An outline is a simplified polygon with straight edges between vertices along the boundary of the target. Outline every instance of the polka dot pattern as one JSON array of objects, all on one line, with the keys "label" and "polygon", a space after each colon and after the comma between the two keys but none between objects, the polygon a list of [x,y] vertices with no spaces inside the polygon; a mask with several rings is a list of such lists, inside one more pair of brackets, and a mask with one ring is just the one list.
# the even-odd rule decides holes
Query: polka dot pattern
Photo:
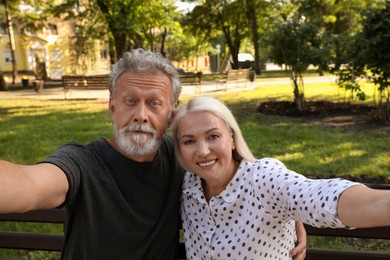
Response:
[{"label": "polka dot pattern", "polygon": [[340,179],[312,180],[287,169],[284,164],[274,158],[265,158],[253,163],[243,160],[240,165],[236,175],[221,194],[213,198],[207,203],[204,196],[200,178],[195,174],[187,172],[184,180],[182,202],[182,219],[187,255],[187,259],[290,259],[290,253],[296,241],[295,220],[300,220],[305,223],[318,227],[345,227],[338,218],[336,211],[337,201],[341,192],[350,187],[357,184],[349,181]]}]

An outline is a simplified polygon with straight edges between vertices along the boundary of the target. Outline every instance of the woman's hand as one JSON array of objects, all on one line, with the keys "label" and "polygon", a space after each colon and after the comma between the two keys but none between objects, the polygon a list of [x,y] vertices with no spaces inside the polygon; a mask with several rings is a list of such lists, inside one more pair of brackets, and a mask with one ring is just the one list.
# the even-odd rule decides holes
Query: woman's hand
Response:
[{"label": "woman's hand", "polygon": [[294,260],[303,260],[306,256],[307,238],[307,234],[304,226],[302,222],[298,221],[296,221],[297,242],[296,246],[295,247],[291,252],[291,255]]}]

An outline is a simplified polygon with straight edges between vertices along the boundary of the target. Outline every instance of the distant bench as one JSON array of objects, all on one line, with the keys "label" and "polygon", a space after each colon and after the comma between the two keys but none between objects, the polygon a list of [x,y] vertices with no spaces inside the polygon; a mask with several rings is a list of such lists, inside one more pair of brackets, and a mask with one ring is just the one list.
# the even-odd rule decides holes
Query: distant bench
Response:
[{"label": "distant bench", "polygon": [[184,85],[188,84],[191,85],[195,85],[195,91],[200,93],[201,91],[201,82],[203,73],[201,72],[186,72],[184,73],[180,73],[179,76],[180,79],[182,84]]},{"label": "distant bench", "polygon": [[67,97],[68,91],[73,89],[74,90],[92,90],[107,89],[109,88],[108,81],[108,75],[104,74],[106,75],[63,75],[62,78],[62,82],[64,90],[65,100]]},{"label": "distant bench", "polygon": [[230,86],[239,87],[241,86],[246,87],[247,81],[249,77],[249,69],[240,69],[236,70],[230,69],[227,73],[225,78],[222,78],[216,79],[216,87],[218,91],[219,86],[224,86],[225,91]]},{"label": "distant bench", "polygon": [[[43,233],[30,233],[19,231],[14,231],[10,232],[0,231],[0,248],[11,249],[39,250],[48,251],[61,251],[63,242],[63,235],[58,235]],[[390,252],[384,253],[379,253],[364,251],[348,251],[332,249],[322,249],[308,248],[307,253],[306,260],[369,260],[390,259]],[[344,229],[316,228],[305,225],[308,236],[320,236],[343,237],[362,238],[381,239],[390,240],[390,227],[358,229],[348,230]],[[32,211],[26,213],[0,214],[0,221],[27,222],[54,223],[62,224],[64,219],[64,211],[59,209],[51,209],[47,210]],[[184,246],[183,242],[179,242],[178,246],[179,250],[179,254],[178,259],[186,259]],[[374,185],[373,188],[384,189],[390,189],[390,185]]]}]

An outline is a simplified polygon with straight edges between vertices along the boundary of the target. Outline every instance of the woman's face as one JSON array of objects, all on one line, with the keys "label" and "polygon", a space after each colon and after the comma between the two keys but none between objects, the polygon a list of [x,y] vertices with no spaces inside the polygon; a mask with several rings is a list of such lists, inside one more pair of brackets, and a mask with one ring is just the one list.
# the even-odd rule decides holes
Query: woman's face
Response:
[{"label": "woman's face", "polygon": [[178,121],[178,130],[179,150],[183,165],[187,170],[200,176],[208,182],[228,183],[235,174],[237,167],[237,162],[232,159],[232,152],[235,148],[234,140],[231,132],[222,119],[209,112],[203,111],[196,111],[194,112],[188,112]]}]

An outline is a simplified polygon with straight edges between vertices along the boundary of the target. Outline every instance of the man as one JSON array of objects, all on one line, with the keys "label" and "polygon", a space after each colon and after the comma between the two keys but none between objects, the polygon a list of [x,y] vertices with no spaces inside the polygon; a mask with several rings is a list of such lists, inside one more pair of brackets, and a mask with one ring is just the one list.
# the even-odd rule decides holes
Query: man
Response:
[{"label": "man", "polygon": [[[164,133],[175,115],[181,88],[180,82],[175,68],[164,58],[151,52],[139,49],[127,53],[114,65],[110,78],[110,87],[109,112],[113,122],[114,136],[109,140],[95,140],[88,144],[69,143],[61,147],[44,161],[34,165],[19,165],[4,161],[0,162],[0,212],[23,212],[38,209],[65,207],[66,213],[64,228],[65,238],[61,259],[176,259],[176,250],[180,223],[179,212],[179,201],[183,172],[175,160],[172,141]],[[298,250],[300,256],[304,255],[305,235],[302,235],[303,243]]]}]

